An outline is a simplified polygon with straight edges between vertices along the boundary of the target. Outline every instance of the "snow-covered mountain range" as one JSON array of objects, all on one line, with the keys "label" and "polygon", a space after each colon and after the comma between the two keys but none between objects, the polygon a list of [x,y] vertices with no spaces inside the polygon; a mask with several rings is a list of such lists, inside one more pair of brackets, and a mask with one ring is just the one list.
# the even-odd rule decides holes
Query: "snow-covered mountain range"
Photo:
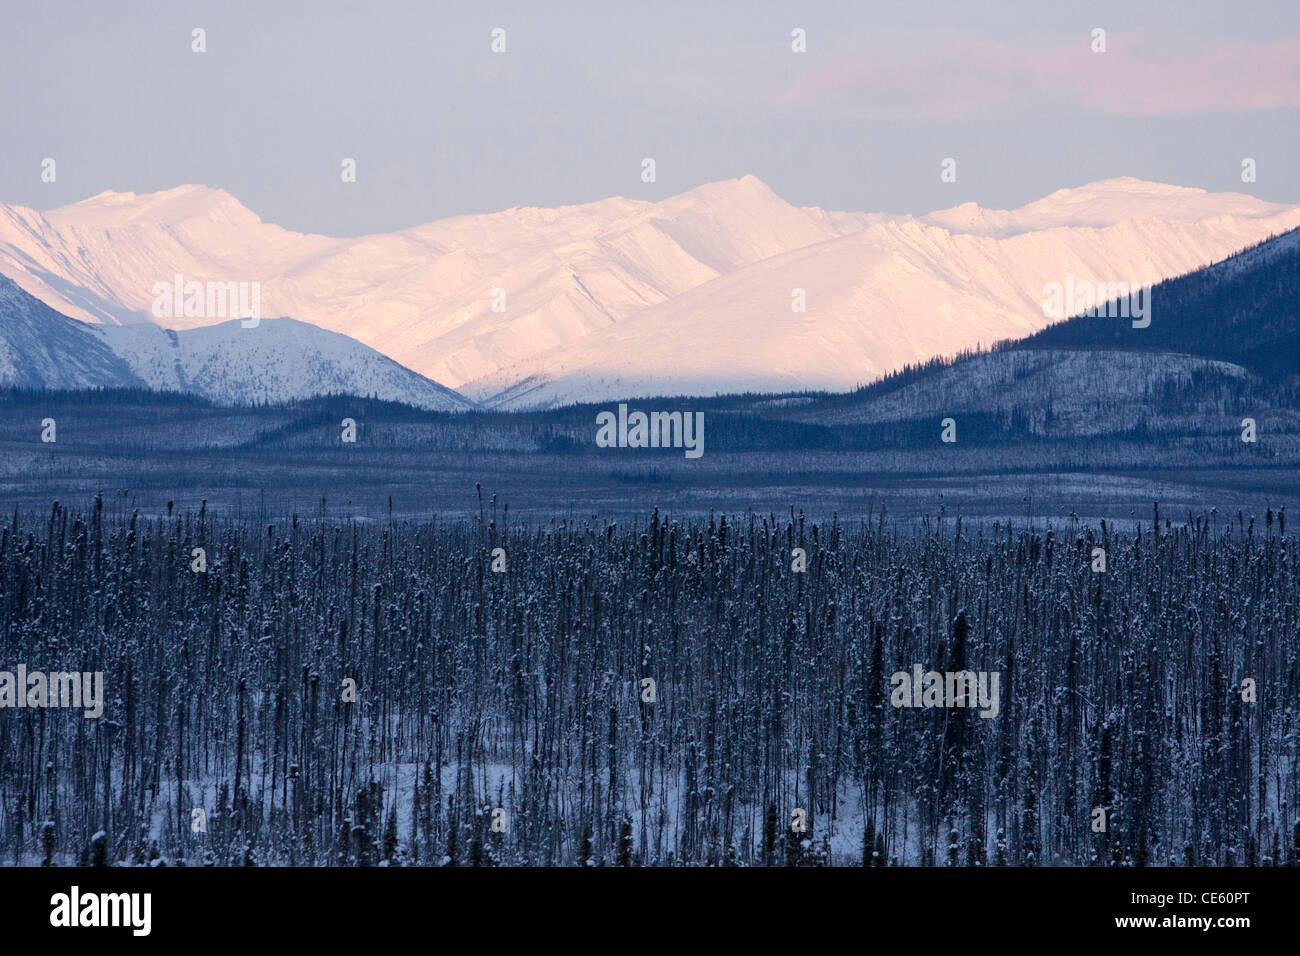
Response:
[{"label": "snow-covered mountain range", "polygon": [[[1036,331],[1044,326],[1043,285],[1072,275],[1082,281],[1150,283],[1194,269],[1300,224],[1300,206],[1121,178],[1063,190],[1016,210],[988,210],[969,203],[921,217],[835,212],[792,206],[752,176],[706,185],[657,203],[621,198],[553,209],[521,208],[444,220],[394,233],[347,239],[294,233],[260,219],[225,192],[195,185],[147,195],[108,192],[46,213],[0,204],[0,271],[47,304],[74,318],[109,325],[152,321],[153,287],[178,275],[199,282],[259,282],[263,314],[284,315],[352,338],[415,372],[489,405],[523,407],[656,394],[853,387],[910,362]],[[150,382],[170,373],[164,346],[151,345],[129,361]],[[274,372],[307,381],[314,374],[286,342]],[[242,362],[245,343],[235,322],[228,353],[212,352],[212,362]],[[156,321],[181,331],[215,323],[221,319],[176,317]],[[229,390],[259,387],[252,374],[230,377]],[[806,311],[791,307],[802,293]]]}]

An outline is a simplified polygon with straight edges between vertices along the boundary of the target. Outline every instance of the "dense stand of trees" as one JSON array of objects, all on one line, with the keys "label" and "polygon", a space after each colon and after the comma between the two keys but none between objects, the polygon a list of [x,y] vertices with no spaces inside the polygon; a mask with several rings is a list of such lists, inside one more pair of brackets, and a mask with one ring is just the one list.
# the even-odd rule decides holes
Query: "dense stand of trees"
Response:
[{"label": "dense stand of trees", "polygon": [[[1282,516],[1193,516],[1174,527],[1157,514],[1139,526],[973,527],[945,517],[902,528],[878,516],[850,527],[795,516],[668,520],[656,513],[634,526],[564,522],[523,528],[489,506],[478,521],[365,523],[315,517],[255,524],[195,511],[157,520],[108,515],[98,501],[83,514],[57,505],[44,517],[15,514],[0,532],[0,669],[103,671],[108,692],[102,719],[58,709],[0,709],[0,853],[6,863],[560,865],[1026,865],[1300,864],[1296,701],[1300,699],[1300,551]],[[891,707],[889,675],[913,667],[1001,672],[1000,713],[989,720],[968,709]],[[792,571],[792,549],[806,549],[807,571]],[[192,571],[193,548],[205,549],[207,570]],[[1096,547],[1106,550],[1106,572],[1093,571]],[[494,548],[504,548],[505,571],[493,572]],[[1093,830],[1096,808],[1106,811],[1106,831]],[[790,829],[799,808],[807,830]]]}]

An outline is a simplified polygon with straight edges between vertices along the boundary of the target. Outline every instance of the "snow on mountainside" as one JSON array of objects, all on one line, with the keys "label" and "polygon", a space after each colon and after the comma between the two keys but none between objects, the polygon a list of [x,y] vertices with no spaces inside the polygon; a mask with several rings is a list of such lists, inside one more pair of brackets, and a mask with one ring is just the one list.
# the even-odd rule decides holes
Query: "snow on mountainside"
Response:
[{"label": "snow on mountainside", "polygon": [[1179,352],[1240,364],[1267,381],[1286,382],[1297,376],[1296,356],[1300,353],[1300,322],[1295,305],[1300,296],[1300,228],[1201,270],[1163,282],[1151,290],[1157,316],[1148,327],[1132,328],[1132,323],[1099,315],[1076,316],[1068,321],[1054,324],[1017,344],[1017,348],[1058,347],[1105,351],[1107,357],[1115,350]]},{"label": "snow on mountainside", "polygon": [[93,328],[60,314],[24,292],[4,276],[0,276],[0,385],[50,389],[96,387],[137,386],[142,384],[132,373],[127,364],[96,336]]},{"label": "snow on mountainside", "polygon": [[[775,258],[719,278],[575,344],[544,354],[461,389],[492,406],[521,408],[654,395],[853,388],[907,364],[1035,332],[1049,324],[1043,310],[1043,286],[1071,274],[1083,280],[1152,283],[1250,244],[1258,223],[1300,225],[1300,209],[1262,220],[1219,219],[1213,222],[1122,221],[1106,228],[1058,228],[997,238],[955,233],[917,221],[888,223]],[[793,312],[790,295],[795,287],[807,291],[806,312]]]},{"label": "snow on mountainside", "polygon": [[390,359],[342,335],[288,318],[264,319],[255,328],[243,328],[239,320],[191,330],[176,331],[145,324],[89,327],[91,332],[100,337],[129,364],[131,371],[153,389],[194,393],[221,404],[285,401],[330,393],[344,393],[395,401],[432,410],[467,410],[474,405],[459,394],[398,365]]},{"label": "snow on mountainside", "polygon": [[290,319],[264,319],[254,328],[243,328],[239,320],[189,331],[170,331],[148,323],[120,326],[92,325],[61,315],[0,275],[0,385],[43,388],[140,387],[197,394],[221,404],[286,401],[333,393],[372,396],[434,410],[464,410],[475,406],[461,395],[402,367],[386,357],[347,337]]},{"label": "snow on mountainside", "polygon": [[[521,208],[444,220],[390,234],[344,239],[298,234],[264,222],[223,191],[193,185],[150,195],[107,193],[44,214],[0,204],[0,271],[54,307],[93,322],[133,322],[150,315],[153,285],[181,273],[187,281],[260,282],[262,313],[289,315],[361,341],[416,372],[504,408],[667,392],[850,387],[903,364],[1043,328],[1042,286],[1071,274],[1082,281],[1147,282],[1186,272],[1300,224],[1300,207],[1123,178],[1062,190],[1017,210],[986,210],[969,203],[920,218],[793,207],[752,176],[706,185],[657,203],[620,198],[555,209]],[[213,324],[220,318],[162,320],[178,330]],[[794,289],[806,290],[807,312],[791,311]]]},{"label": "snow on mountainside", "polygon": [[[175,273],[200,281],[253,281],[259,278],[265,263],[275,261],[282,268],[292,268],[295,259],[314,254],[338,240],[306,236],[263,223],[229,194],[202,186],[185,186],[163,192],[143,195],[107,192],[43,214],[20,207],[0,206],[0,271],[63,314],[86,321],[121,324],[152,320],[153,288],[156,282],[171,282]],[[263,314],[289,314],[263,307]]]},{"label": "snow on mountainside", "polygon": [[[106,193],[45,214],[15,207],[0,207],[0,270],[54,306],[89,321],[137,321],[150,315],[154,283],[171,282],[175,273],[194,281],[260,282],[262,314],[289,315],[356,338],[413,370],[453,386],[587,334],[735,268],[861,227],[859,218],[794,208],[753,177],[705,186],[658,203],[617,198],[559,209],[514,208],[495,214],[456,217],[391,234],[342,239],[297,234],[262,222],[225,192],[192,185],[152,195]],[[209,324],[214,320],[177,318],[164,321],[177,329]],[[494,288],[506,291],[506,311],[492,312]]]},{"label": "snow on mountainside", "polygon": [[991,352],[970,355],[949,363],[933,362],[850,393],[761,399],[753,407],[761,414],[826,426],[924,423],[931,428],[938,409],[978,430],[982,425],[1010,436],[1030,434],[1060,439],[1109,434],[1143,438],[1160,435],[1180,441],[1199,434],[1210,438],[1196,453],[1219,447],[1238,448],[1237,433],[1245,407],[1268,422],[1273,441],[1300,428],[1300,417],[1287,397],[1296,379],[1295,357],[1300,339],[1295,303],[1300,295],[1300,227],[1208,267],[1159,283],[1153,291],[1156,306],[1151,325],[1137,328],[1121,316],[1077,316]]}]

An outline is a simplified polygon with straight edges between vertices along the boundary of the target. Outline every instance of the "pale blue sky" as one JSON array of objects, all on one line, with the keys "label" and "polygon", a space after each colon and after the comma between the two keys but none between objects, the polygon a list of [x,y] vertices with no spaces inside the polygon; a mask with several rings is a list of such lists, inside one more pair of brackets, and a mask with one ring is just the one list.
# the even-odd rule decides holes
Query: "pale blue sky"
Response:
[{"label": "pale blue sky", "polygon": [[[1293,0],[1064,3],[935,0],[924,4],[844,2],[385,2],[39,2],[6,9],[0,37],[0,201],[47,209],[111,188],[143,192],[196,182],[226,189],[264,218],[298,230],[350,235],[396,229],[448,215],[589,201],[616,194],[655,200],[709,181],[753,173],[793,203],[839,209],[919,213],[969,200],[1006,208],[1061,188],[1119,174],[1300,202],[1300,5]],[[1247,155],[1258,160],[1258,183],[1242,184],[1239,163]],[[940,160],[958,160],[958,183],[940,183]],[[339,181],[344,156],[358,160],[358,183]],[[1094,26],[1108,30],[1105,55],[1088,49]],[[207,30],[207,53],[190,53],[190,30]],[[790,30],[806,29],[808,53],[791,53]],[[640,162],[655,157],[659,181],[641,183]],[[507,53],[490,52],[490,31],[507,30]],[[57,183],[41,183],[40,162],[57,159]]]}]

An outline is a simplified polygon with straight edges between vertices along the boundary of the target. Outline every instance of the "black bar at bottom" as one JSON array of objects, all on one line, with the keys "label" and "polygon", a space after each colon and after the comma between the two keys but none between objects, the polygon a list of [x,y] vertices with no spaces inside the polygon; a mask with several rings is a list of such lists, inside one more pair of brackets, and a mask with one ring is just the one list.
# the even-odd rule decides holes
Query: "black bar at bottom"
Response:
[{"label": "black bar at bottom", "polygon": [[1191,936],[1232,945],[1242,932],[1263,929],[1277,933],[1292,922],[1297,870],[1286,868],[1229,869],[821,868],[796,869],[366,868],[172,868],[0,868],[0,906],[7,943],[32,938],[135,941],[345,943],[399,941],[408,929],[470,933],[501,944],[513,936],[534,943],[601,939],[592,933],[630,933],[653,945],[666,945],[690,923],[693,944],[706,935],[737,942],[739,937],[808,932],[815,937],[837,925],[867,942],[875,933],[900,932],[939,942],[1015,940],[1025,934],[1052,933],[1046,940],[1106,937],[1186,941]]}]

